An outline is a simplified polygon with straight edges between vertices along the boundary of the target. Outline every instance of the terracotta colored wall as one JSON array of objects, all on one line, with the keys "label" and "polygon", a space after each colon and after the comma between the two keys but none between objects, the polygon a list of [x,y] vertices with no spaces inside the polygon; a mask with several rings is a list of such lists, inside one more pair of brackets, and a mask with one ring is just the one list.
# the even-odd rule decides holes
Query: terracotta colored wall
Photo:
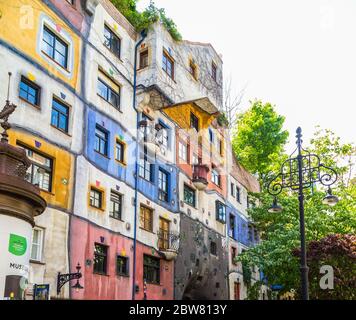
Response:
[{"label": "terracotta colored wall", "polygon": [[[72,215],[70,229],[70,250],[71,272],[75,272],[75,267],[79,261],[80,265],[81,263],[83,276],[80,282],[84,289],[77,292],[72,289],[72,299],[126,300],[130,300],[132,295],[133,254],[132,248],[133,240],[120,235],[112,233],[105,229],[98,227],[76,217]],[[166,261],[161,258],[161,284],[157,285],[147,284],[147,295],[148,299],[163,300],[168,300],[173,299],[173,262]],[[136,282],[139,286],[139,291],[135,298],[138,300],[143,300],[143,255],[146,254],[158,257],[158,253],[151,250],[153,249],[137,242]],[[93,264],[94,244],[99,243],[109,246],[108,250],[107,275],[98,275],[93,273]],[[123,255],[129,257],[130,273],[130,277],[116,276],[116,255]],[[92,260],[90,265],[85,264],[86,260]],[[104,238],[102,243],[101,237]]]}]

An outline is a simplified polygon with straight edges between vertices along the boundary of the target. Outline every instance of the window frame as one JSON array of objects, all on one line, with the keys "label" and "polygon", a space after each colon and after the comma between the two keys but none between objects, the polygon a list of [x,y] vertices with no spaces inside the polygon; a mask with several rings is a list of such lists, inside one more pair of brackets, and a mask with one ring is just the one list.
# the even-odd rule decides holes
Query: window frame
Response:
[{"label": "window frame", "polygon": [[[154,211],[153,209],[141,204],[140,207],[140,228],[148,232],[153,232],[153,219]],[[147,219],[147,217],[146,213],[149,213],[149,219]]]},{"label": "window frame", "polygon": [[[117,255],[116,258],[116,275],[118,276],[129,277],[130,275],[130,270],[129,257],[120,255]],[[118,262],[119,259],[125,260],[124,261],[126,272],[119,271],[119,267]]]},{"label": "window frame", "polygon": [[[123,195],[113,190],[111,190],[110,195],[109,212],[109,216],[114,219],[121,221],[122,221],[123,205]],[[118,212],[120,213],[116,214],[117,211],[115,211],[115,205],[118,205]]]},{"label": "window frame", "polygon": [[[69,130],[69,124],[70,110],[70,106],[65,103],[57,97],[55,96],[53,96],[52,100],[51,119],[51,126],[52,126],[60,131],[61,131],[68,134]],[[65,117],[65,127],[64,129],[59,126],[60,124],[60,117],[61,115]],[[55,103],[67,110],[67,114],[65,114],[60,110],[54,106],[54,102]],[[54,110],[58,113],[57,118],[57,124],[53,123],[53,112]]]},{"label": "window frame", "polygon": [[[170,227],[171,221],[168,220],[162,217],[159,217],[159,227],[158,242],[158,246],[159,250],[163,251],[169,249],[170,249],[170,239],[169,241]],[[168,226],[167,230],[161,227],[165,225],[164,224]]]},{"label": "window frame", "polygon": [[[147,47],[146,49],[145,49],[141,51],[140,50],[139,59],[139,70],[147,68],[149,65],[149,52]],[[143,56],[145,56],[146,60],[146,64],[141,63],[143,62]]]},{"label": "window frame", "polygon": [[[218,200],[216,200],[216,220],[221,223],[226,224],[226,205],[220,201]],[[224,209],[223,212],[220,212],[220,209]]]},{"label": "window frame", "polygon": [[[94,245],[93,264],[93,272],[94,274],[103,275],[107,275],[108,267],[108,255],[109,248],[108,246],[101,243],[99,243],[95,242]],[[100,255],[99,256],[104,258],[103,264],[104,270],[103,272],[98,270],[97,271],[95,267],[96,265],[96,255]],[[105,253],[96,252],[97,245],[99,247],[105,248]]]},{"label": "window frame", "polygon": [[[105,22],[104,25],[104,34],[103,32],[104,38],[104,46],[112,52],[117,58],[121,59],[121,44],[122,40]],[[113,40],[116,40],[118,45],[118,48],[114,49],[113,46]],[[109,40],[106,36],[106,32],[108,32],[110,36],[110,38]]]},{"label": "window frame", "polygon": [[[101,78],[100,79],[100,74],[97,79],[97,95],[103,99],[108,103],[118,110],[121,111],[121,87],[120,85],[115,83],[118,87],[118,92],[113,89],[106,81]],[[99,90],[99,83],[105,87],[106,92],[105,96],[101,94],[101,90]],[[116,104],[113,104],[110,98],[111,96],[112,94],[115,98]]]},{"label": "window frame", "polygon": [[190,114],[190,128],[194,128],[198,133],[200,129],[200,122],[198,117],[192,112]]},{"label": "window frame", "polygon": [[[35,226],[32,231],[31,244],[30,261],[41,262],[43,257],[44,231],[45,230],[36,226]],[[37,231],[40,233],[40,238],[39,243],[35,243],[34,240],[34,232]],[[32,256],[33,252],[33,246],[36,245],[37,245],[37,255],[35,258]]]},{"label": "window frame", "polygon": [[[161,201],[165,202],[169,202],[169,196],[170,178],[170,174],[165,170],[161,168],[159,168],[158,173],[158,199]],[[160,187],[165,187],[165,189],[163,189]]]},{"label": "window frame", "polygon": [[[115,143],[115,149],[114,154],[115,160],[121,164],[125,164],[125,157],[126,145],[123,141],[118,138],[116,138]],[[117,156],[118,154],[118,145],[120,145],[121,149],[121,157],[119,160]]]},{"label": "window frame", "polygon": [[[108,157],[109,145],[109,132],[98,125],[96,125],[95,128],[95,136],[94,147],[94,151],[103,156]],[[104,153],[101,152],[101,144],[102,140],[104,143]],[[98,131],[103,134],[104,137],[101,136],[97,134],[97,130]],[[99,142],[98,146],[100,147],[97,149],[96,150],[97,144],[97,138]]]},{"label": "window frame", "polygon": [[216,256],[217,256],[217,243],[214,241],[210,241],[210,254]]},{"label": "window frame", "polygon": [[218,69],[216,64],[213,60],[212,62],[211,73],[212,78],[216,83],[217,81],[217,71]]},{"label": "window frame", "polygon": [[[189,163],[189,147],[188,143],[182,142],[184,141],[179,140],[178,147],[178,155],[179,159],[183,160],[185,163]],[[182,158],[181,153],[185,154],[185,158]]]},{"label": "window frame", "polygon": [[[91,186],[89,192],[89,206],[93,208],[103,210],[104,197],[104,193],[103,191],[99,189],[94,187],[95,186]],[[96,206],[95,203],[93,205],[92,198],[94,201],[98,201],[99,205],[100,206]],[[97,199],[95,198],[95,194],[99,194],[99,198]],[[93,199],[92,194],[93,192],[94,197]]]},{"label": "window frame", "polygon": [[[186,184],[184,184],[183,193],[183,199],[184,203],[185,203],[190,206],[194,208],[196,207],[196,190],[195,190]],[[193,203],[187,201],[186,194],[186,190],[189,190],[187,191],[192,192],[193,196]]]},{"label": "window frame", "polygon": [[[36,167],[43,170],[49,175],[48,180],[48,190],[43,188],[38,185],[39,189],[43,191],[51,193],[53,188],[53,179],[54,163],[53,158],[48,156],[29,147],[21,143],[17,143],[18,146],[24,149],[25,149],[27,157],[28,157],[31,163],[30,167],[27,169],[27,173],[31,172],[30,178],[30,182],[28,179],[25,180],[34,185],[36,185],[33,180],[34,176],[34,167]],[[28,152],[32,152],[49,161],[50,165],[46,166],[30,159],[34,157],[28,156]]]},{"label": "window frame", "polygon": [[[65,41],[48,26],[45,23],[43,26],[43,30],[41,42],[41,52],[65,70],[68,71],[69,49],[69,44]],[[65,49],[65,55],[64,55],[57,50],[56,49],[56,43],[59,42]],[[63,57],[65,61],[65,65],[63,65],[58,61],[55,58],[55,52],[56,52],[61,56]],[[52,55],[47,52],[43,49],[43,42],[44,42],[49,46],[52,48],[53,53]],[[47,33],[51,36],[53,37],[53,44],[51,44],[44,40],[45,36],[44,37],[45,33]]]},{"label": "window frame", "polygon": [[216,167],[213,167],[211,171],[211,182],[214,184],[219,187],[221,186],[221,177],[219,172]]},{"label": "window frame", "polygon": [[[161,259],[145,254],[143,256],[143,280],[150,284],[156,285],[160,285],[161,281]],[[156,273],[156,275],[152,277],[149,277],[152,279],[147,279],[147,273],[148,271]],[[147,259],[151,260],[148,264]],[[154,264],[150,262],[155,261],[155,264]],[[154,281],[153,278],[157,278]]]},{"label": "window frame", "polygon": [[[41,91],[41,87],[23,75],[21,75],[21,77],[19,85],[19,98],[24,101],[35,107],[40,107],[40,101]],[[33,103],[26,98],[22,96],[21,95],[21,91],[23,91],[26,92],[21,87],[22,82],[23,83],[28,87],[29,87],[35,91],[36,95],[34,97],[36,101]],[[27,98],[29,94],[28,90],[27,89]],[[31,94],[30,94],[31,96],[33,95]]]},{"label": "window frame", "polygon": [[[175,79],[175,62],[172,56],[165,50],[163,50],[162,59],[162,68],[165,73],[173,80]],[[168,72],[168,61],[170,64],[171,73]],[[165,61],[166,59],[166,63]]]},{"label": "window frame", "polygon": [[241,189],[237,184],[236,187],[236,201],[241,204]]},{"label": "window frame", "polygon": [[[148,153],[147,146],[144,146],[144,150],[140,154],[140,156],[138,166],[138,171],[139,177],[149,182],[153,183],[154,179],[154,165],[155,164],[151,163]],[[146,176],[149,175],[149,177]]]}]

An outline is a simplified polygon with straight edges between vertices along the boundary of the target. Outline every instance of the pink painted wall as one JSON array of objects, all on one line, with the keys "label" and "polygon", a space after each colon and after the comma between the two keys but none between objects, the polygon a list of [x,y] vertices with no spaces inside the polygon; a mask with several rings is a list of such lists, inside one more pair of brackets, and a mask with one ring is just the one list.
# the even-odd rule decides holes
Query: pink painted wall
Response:
[{"label": "pink painted wall", "polygon": [[[129,258],[130,270],[130,275],[132,275],[132,240],[122,236],[115,234],[72,216],[71,220],[70,243],[70,256],[72,269],[74,269],[78,262],[81,263],[83,276],[79,283],[85,288],[77,293],[72,288],[72,298],[77,299],[123,300],[127,300],[131,299],[131,289],[132,281],[130,277],[116,276],[116,256],[121,255],[123,250]],[[108,246],[107,275],[98,275],[93,273],[93,265],[94,243],[101,243]],[[84,264],[87,259],[90,259],[92,263],[89,267]],[[101,242],[101,237],[104,237],[104,242]]]},{"label": "pink painted wall", "polygon": [[[82,267],[81,271],[83,276],[80,280],[81,285],[85,288],[77,292],[71,288],[72,299],[99,300],[131,300],[132,294],[133,255],[132,247],[133,241],[121,235],[114,234],[107,230],[96,226],[74,216],[72,216],[70,230],[70,256],[71,272],[75,272],[75,267],[79,261]],[[148,300],[172,300],[174,293],[173,287],[174,283],[174,262],[161,259],[160,285],[147,284],[147,296]],[[93,265],[94,243],[101,243],[108,246],[107,275],[98,275],[93,273]],[[136,300],[143,300],[143,254],[152,255],[152,248],[137,242],[136,282],[139,286],[139,291],[136,295]],[[121,255],[124,250],[129,259],[130,271],[130,277],[116,276],[116,256]],[[85,265],[87,258],[92,262],[90,266]],[[156,251],[152,256],[159,257]],[[100,241],[103,236],[104,242]],[[70,284],[73,285],[75,281]]]},{"label": "pink painted wall", "polygon": [[[147,300],[173,300],[174,296],[174,262],[161,259],[160,285],[147,284]],[[142,300],[144,295],[143,290],[143,258],[144,254],[151,255],[155,257],[159,257],[158,253],[152,254],[152,248],[143,245],[139,243],[137,245],[137,261],[136,282],[139,286],[140,290],[136,297],[137,300]],[[164,295],[164,290],[166,292]]]}]

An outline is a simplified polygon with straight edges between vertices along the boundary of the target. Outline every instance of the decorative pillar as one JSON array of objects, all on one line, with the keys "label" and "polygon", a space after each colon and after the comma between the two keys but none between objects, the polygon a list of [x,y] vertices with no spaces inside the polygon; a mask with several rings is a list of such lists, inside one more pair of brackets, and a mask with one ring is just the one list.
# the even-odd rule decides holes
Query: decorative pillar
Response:
[{"label": "decorative pillar", "polygon": [[38,187],[33,185],[25,180],[27,170],[31,163],[27,157],[24,149],[12,146],[8,142],[8,137],[7,130],[11,127],[7,120],[17,107],[6,99],[6,105],[0,113],[0,120],[3,131],[0,143],[0,251],[1,255],[0,262],[0,300],[5,299],[23,299],[29,273],[29,265],[31,245],[32,230],[35,223],[34,217],[43,213],[46,207],[46,202],[40,195],[40,191]]}]

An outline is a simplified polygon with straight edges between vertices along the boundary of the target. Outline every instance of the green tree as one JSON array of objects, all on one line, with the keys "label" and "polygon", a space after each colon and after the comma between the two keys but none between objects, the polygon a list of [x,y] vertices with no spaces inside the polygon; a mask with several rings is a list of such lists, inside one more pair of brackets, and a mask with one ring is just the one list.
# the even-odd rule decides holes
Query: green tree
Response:
[{"label": "green tree", "polygon": [[237,120],[237,125],[234,132],[232,142],[234,152],[239,162],[248,170],[254,174],[258,174],[262,181],[271,170],[275,160],[279,158],[284,149],[285,144],[288,138],[288,132],[282,129],[285,119],[283,116],[277,114],[274,107],[269,103],[264,103],[259,100],[252,102],[250,108],[239,116]]},{"label": "green tree", "polygon": [[[267,211],[272,202],[272,198],[263,188],[261,193],[252,195],[259,200],[260,205],[249,210],[251,217],[260,231],[262,240],[260,244],[240,255],[239,260],[246,264],[259,266],[265,274],[270,284],[280,284],[284,286],[284,291],[288,291],[293,288],[298,291],[300,287],[299,258],[292,254],[295,249],[300,247],[299,216],[297,193],[285,190],[278,196],[278,202],[283,206],[283,212],[271,214]],[[356,234],[356,186],[352,171],[355,164],[355,147],[351,144],[342,144],[332,131],[318,129],[310,143],[309,151],[321,156],[322,163],[336,168],[339,175],[339,180],[333,187],[333,193],[339,197],[340,201],[335,207],[329,207],[321,203],[326,189],[321,186],[315,186],[311,189],[305,189],[305,210],[306,238],[307,242],[316,241],[333,234]],[[319,285],[314,281],[320,281],[314,277],[310,278],[311,298],[321,297],[319,293],[314,290]],[[340,282],[337,286],[343,286]]]}]

